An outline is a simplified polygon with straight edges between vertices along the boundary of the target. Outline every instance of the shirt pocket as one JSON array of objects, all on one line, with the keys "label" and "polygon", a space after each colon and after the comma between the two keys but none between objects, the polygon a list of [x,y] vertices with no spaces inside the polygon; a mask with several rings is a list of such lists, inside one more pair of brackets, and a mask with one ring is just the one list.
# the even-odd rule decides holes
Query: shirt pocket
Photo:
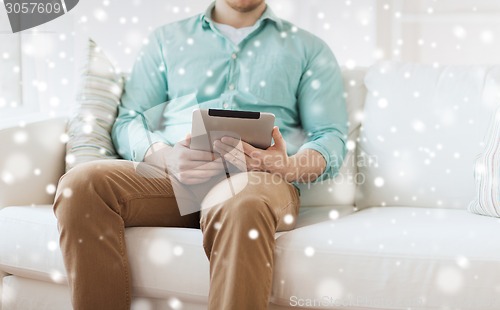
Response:
[{"label": "shirt pocket", "polygon": [[249,89],[250,93],[257,97],[262,102],[279,105],[290,105],[290,103],[295,103],[297,90],[301,75],[301,67],[300,60],[292,56],[284,54],[272,54],[270,55],[260,55],[255,57],[255,61],[249,64],[249,80],[250,84]]}]

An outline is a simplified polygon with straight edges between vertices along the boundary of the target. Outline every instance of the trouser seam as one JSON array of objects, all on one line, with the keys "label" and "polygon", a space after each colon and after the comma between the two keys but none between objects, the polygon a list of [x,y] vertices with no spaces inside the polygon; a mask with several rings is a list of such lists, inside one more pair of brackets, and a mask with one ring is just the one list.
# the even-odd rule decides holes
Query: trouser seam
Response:
[{"label": "trouser seam", "polygon": [[131,302],[129,293],[130,283],[129,273],[128,270],[126,260],[124,245],[124,239],[123,241],[124,235],[124,225],[122,225],[120,229],[120,235],[119,239],[120,243],[120,253],[122,257],[122,264],[124,268],[126,287],[125,293],[126,303],[128,306]]},{"label": "trouser seam", "polygon": [[132,194],[134,195],[129,195],[125,197],[122,197],[117,201],[121,204],[126,204],[132,200],[140,199],[159,198],[173,198],[176,196],[165,194],[146,194],[148,195],[142,194]]}]

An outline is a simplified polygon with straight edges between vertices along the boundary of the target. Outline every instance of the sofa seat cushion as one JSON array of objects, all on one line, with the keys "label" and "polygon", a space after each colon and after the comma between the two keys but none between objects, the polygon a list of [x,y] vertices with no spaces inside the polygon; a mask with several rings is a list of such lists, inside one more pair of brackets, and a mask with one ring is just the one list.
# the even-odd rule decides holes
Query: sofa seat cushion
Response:
[{"label": "sofa seat cushion", "polygon": [[[209,264],[202,246],[202,234],[200,230],[180,228],[136,227],[126,229],[126,239],[133,280],[134,294],[145,297],[164,298],[173,294],[193,300],[205,300],[208,295],[209,279]],[[59,283],[66,283],[66,274],[61,253],[59,248],[57,222],[50,205],[33,207],[10,207],[0,210],[0,266],[0,270],[22,277]],[[333,210],[333,215],[341,217],[353,212],[353,206],[302,207],[296,224],[298,228],[330,220]],[[276,234],[276,238],[289,232],[281,232]]]},{"label": "sofa seat cushion", "polygon": [[276,251],[276,266],[273,284],[273,302],[281,305],[310,306],[316,301],[317,308],[329,306],[369,309],[474,309],[500,309],[500,299],[492,297],[500,295],[500,244],[497,239],[490,236],[500,235],[500,220],[471,214],[465,210],[410,207],[377,207],[363,210],[337,220],[315,224],[300,228],[281,236],[278,240]]}]

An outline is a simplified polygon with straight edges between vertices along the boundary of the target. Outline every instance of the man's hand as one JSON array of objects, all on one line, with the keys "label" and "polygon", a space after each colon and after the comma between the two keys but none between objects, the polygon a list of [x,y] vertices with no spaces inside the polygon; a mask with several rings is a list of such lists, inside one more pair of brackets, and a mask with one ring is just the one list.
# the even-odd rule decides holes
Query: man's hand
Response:
[{"label": "man's hand", "polygon": [[276,173],[285,176],[290,170],[290,161],[286,151],[286,143],[281,134],[278,127],[274,126],[272,134],[275,143],[265,150],[259,149],[241,140],[230,137],[224,137],[214,142],[214,151],[220,154],[228,162],[232,164],[242,171],[264,171],[272,173]]},{"label": "man's hand", "polygon": [[288,182],[311,182],[318,178],[326,169],[326,161],[322,155],[318,151],[310,149],[304,149],[292,156],[288,156],[286,150],[286,143],[281,134],[278,127],[274,126],[272,134],[275,143],[265,150],[256,148],[243,141],[229,137],[224,137],[220,140],[214,141],[214,151],[220,153],[228,163],[229,162],[242,171],[263,171],[278,174]]},{"label": "man's hand", "polygon": [[211,178],[225,171],[220,157],[210,152],[197,150],[191,150],[189,147],[191,138],[189,134],[186,139],[177,143],[173,147],[162,143],[156,143],[151,146],[146,155],[144,161],[151,164],[158,166],[168,171],[168,173],[176,177],[182,183],[189,185],[197,184],[205,182]]}]

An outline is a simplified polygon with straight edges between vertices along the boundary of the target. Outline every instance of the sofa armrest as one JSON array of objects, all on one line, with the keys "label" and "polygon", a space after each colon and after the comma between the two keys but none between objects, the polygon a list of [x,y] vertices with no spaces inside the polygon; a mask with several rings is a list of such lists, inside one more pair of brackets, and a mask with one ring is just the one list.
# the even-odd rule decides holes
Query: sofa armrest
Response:
[{"label": "sofa armrest", "polygon": [[13,205],[26,205],[49,204],[53,202],[54,194],[50,185],[56,186],[59,178],[64,173],[65,155],[65,145],[60,137],[65,133],[66,121],[63,117],[47,120],[33,123],[20,127],[7,128],[0,131],[0,143],[2,151],[0,155],[0,208]]}]

